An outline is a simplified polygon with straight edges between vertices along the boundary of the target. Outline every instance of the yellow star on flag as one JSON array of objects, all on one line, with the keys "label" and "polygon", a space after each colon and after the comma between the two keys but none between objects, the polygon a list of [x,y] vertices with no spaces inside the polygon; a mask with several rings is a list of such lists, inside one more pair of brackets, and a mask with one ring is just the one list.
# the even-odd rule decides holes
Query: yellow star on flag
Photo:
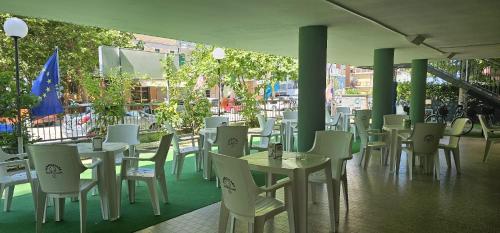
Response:
[{"label": "yellow star on flag", "polygon": [[43,98],[47,97],[46,96],[46,93],[42,94]]},{"label": "yellow star on flag", "polygon": [[50,91],[50,87],[47,87],[46,90],[48,93]]},{"label": "yellow star on flag", "polygon": [[47,81],[48,84],[51,84],[51,81],[53,80],[49,79]]}]

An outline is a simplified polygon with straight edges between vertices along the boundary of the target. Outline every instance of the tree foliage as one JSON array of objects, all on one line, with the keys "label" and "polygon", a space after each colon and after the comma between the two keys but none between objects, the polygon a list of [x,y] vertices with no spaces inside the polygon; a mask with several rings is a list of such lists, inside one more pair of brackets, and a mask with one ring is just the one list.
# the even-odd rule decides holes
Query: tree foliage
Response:
[{"label": "tree foliage", "polygon": [[125,105],[130,98],[131,92],[134,86],[132,75],[125,73],[121,73],[115,70],[113,70],[108,76],[102,77],[86,76],[83,80],[82,84],[91,102],[94,113],[97,118],[96,121],[98,131],[99,130],[98,134],[104,135],[108,125],[117,124],[125,115]]},{"label": "tree foliage", "polygon": [[[98,46],[105,45],[123,47],[132,47],[133,34],[94,27],[77,25],[73,24],[34,18],[15,16],[24,20],[27,24],[29,28],[28,35],[19,41],[20,56],[20,64],[21,76],[26,78],[29,83],[38,75],[47,59],[52,53],[57,46],[60,51],[59,56],[61,82],[66,91],[70,82],[74,82],[78,85],[83,78],[96,72],[98,65]],[[0,70],[6,71],[14,69],[14,57],[13,40],[1,32],[0,35]],[[13,16],[8,14],[0,14],[0,22],[3,23],[8,18]]]}]

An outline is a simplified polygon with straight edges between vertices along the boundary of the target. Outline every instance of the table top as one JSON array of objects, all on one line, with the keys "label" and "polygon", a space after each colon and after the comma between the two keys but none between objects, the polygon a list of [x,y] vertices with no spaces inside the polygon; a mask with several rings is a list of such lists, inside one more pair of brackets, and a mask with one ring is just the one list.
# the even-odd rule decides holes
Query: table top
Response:
[{"label": "table top", "polygon": [[103,150],[101,151],[94,151],[92,148],[92,143],[79,143],[75,145],[77,145],[79,153],[84,155],[101,154],[104,152],[120,152],[124,151],[128,149],[128,145],[125,143],[103,143]]},{"label": "table top", "polygon": [[[330,158],[325,156],[311,153],[283,152],[283,158],[280,160],[269,158],[267,150],[253,154],[241,157],[241,159],[247,160],[250,166],[255,168],[256,167],[265,168],[273,170],[277,170],[288,171],[296,169],[305,169],[320,166],[330,161]],[[304,157],[301,159],[296,157],[299,155]]]}]

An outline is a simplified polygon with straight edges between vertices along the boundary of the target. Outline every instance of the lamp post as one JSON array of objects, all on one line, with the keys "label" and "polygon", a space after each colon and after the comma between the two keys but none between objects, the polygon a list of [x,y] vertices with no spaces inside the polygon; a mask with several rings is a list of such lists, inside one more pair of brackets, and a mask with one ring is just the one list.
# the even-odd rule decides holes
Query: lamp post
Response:
[{"label": "lamp post", "polygon": [[222,115],[221,114],[221,108],[220,110],[222,92],[221,81],[221,76],[220,63],[223,58],[224,60],[225,54],[225,52],[223,48],[215,48],[212,53],[212,57],[218,62],[218,74],[219,78],[218,87],[219,91],[218,98],[218,116]]},{"label": "lamp post", "polygon": [[14,38],[15,54],[16,78],[16,85],[17,93],[16,97],[17,115],[17,125],[16,129],[18,144],[18,153],[23,153],[23,145],[22,128],[21,105],[20,97],[21,93],[20,87],[19,66],[19,57],[18,40],[25,37],[28,32],[28,27],[26,23],[22,20],[18,18],[12,17],[14,18],[8,18],[4,23],[3,27],[5,32],[7,36]]}]

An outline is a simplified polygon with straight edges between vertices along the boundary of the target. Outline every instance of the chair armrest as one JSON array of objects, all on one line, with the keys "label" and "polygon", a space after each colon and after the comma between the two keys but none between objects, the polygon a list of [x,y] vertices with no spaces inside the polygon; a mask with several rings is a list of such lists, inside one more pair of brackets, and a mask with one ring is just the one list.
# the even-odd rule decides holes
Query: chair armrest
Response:
[{"label": "chair armrest", "polygon": [[135,149],[136,152],[140,154],[141,153],[156,153],[156,150],[152,149]]},{"label": "chair armrest", "polygon": [[379,129],[369,129],[365,131],[370,132],[378,133],[382,131]]},{"label": "chair armrest", "polygon": [[153,158],[148,158],[132,157],[125,157],[121,158],[124,160],[137,161],[151,161],[152,159]]},{"label": "chair armrest", "polygon": [[102,160],[100,159],[96,159],[95,161],[88,165],[84,165],[87,169],[91,169],[95,168],[102,163]]},{"label": "chair armrest", "polygon": [[388,134],[385,132],[368,132],[366,133],[370,136],[384,136]]},{"label": "chair armrest", "polygon": [[275,184],[268,187],[267,186],[263,186],[258,188],[259,193],[265,192],[269,192],[274,191],[278,189],[286,186],[290,184],[291,184],[291,180],[289,178],[285,178],[280,180],[276,183]]},{"label": "chair armrest", "polygon": [[21,165],[27,165],[28,161],[24,159],[20,159],[22,160],[14,160],[10,161],[0,162],[0,166],[4,166]]}]

